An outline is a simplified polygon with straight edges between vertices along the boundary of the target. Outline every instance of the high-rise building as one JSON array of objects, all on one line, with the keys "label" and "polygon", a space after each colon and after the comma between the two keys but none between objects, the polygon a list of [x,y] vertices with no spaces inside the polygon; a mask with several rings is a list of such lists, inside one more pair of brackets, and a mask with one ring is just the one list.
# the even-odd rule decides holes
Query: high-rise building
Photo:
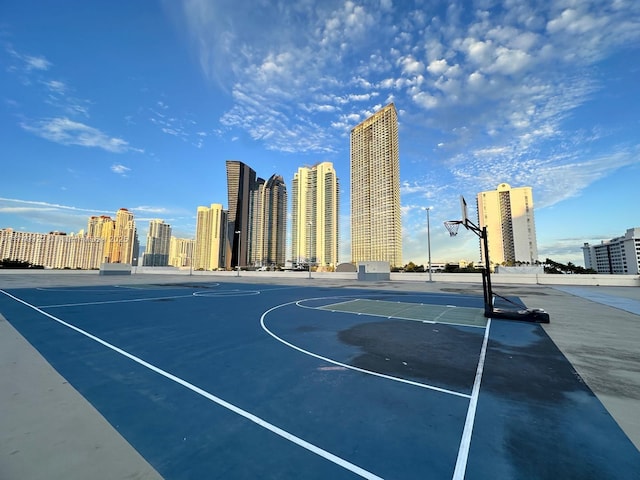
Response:
[{"label": "high-rise building", "polygon": [[169,266],[169,256],[171,233],[171,226],[160,219],[155,219],[150,221],[143,263],[144,266]]},{"label": "high-rise building", "polygon": [[211,207],[199,206],[197,210],[196,235],[195,248],[193,262],[193,268],[197,270],[216,270],[220,268],[224,268],[225,262],[225,247],[227,232],[227,212],[223,209],[221,204],[211,204]]},{"label": "high-rise building", "polygon": [[600,244],[592,245],[585,243],[582,247],[585,265],[585,268],[594,270],[600,274],[625,274],[638,275],[640,272],[640,227],[626,229],[625,235],[601,242]]},{"label": "high-rise building", "polygon": [[226,265],[227,269],[248,266],[283,265],[286,257],[286,206],[287,200],[285,183],[280,175],[274,175],[267,181],[256,176],[256,172],[245,164],[238,161],[226,161],[229,209],[228,224],[228,252]]},{"label": "high-rise building", "polygon": [[351,261],[356,264],[363,261],[388,261],[392,267],[402,265],[402,240],[399,162],[398,122],[396,108],[392,102],[352,129],[350,138],[351,174]]},{"label": "high-rise building", "polygon": [[125,208],[122,208],[117,211],[115,221],[108,216],[91,216],[88,221],[87,236],[91,238],[100,238],[104,239],[103,263],[122,263],[135,264],[137,260],[139,246],[133,213]]},{"label": "high-rise building", "polygon": [[258,237],[258,242],[262,244],[261,251],[262,255],[259,260],[260,266],[276,265],[281,266],[285,264],[286,258],[286,230],[287,208],[287,192],[285,183],[281,175],[273,174],[266,183],[262,195],[262,205],[261,212],[262,222],[261,233]]},{"label": "high-rise building", "polygon": [[116,213],[114,236],[111,246],[112,248],[110,258],[110,263],[121,263],[132,264],[134,256],[134,246],[136,235],[136,231],[133,213],[125,208],[121,208]]},{"label": "high-rise building", "polygon": [[[503,264],[512,265],[520,262],[532,265],[538,261],[537,243],[534,216],[534,201],[531,187],[524,187],[512,188],[508,183],[501,183],[496,190],[477,193],[478,226],[481,228],[486,227],[490,262],[495,265]],[[486,263],[482,245],[480,249],[482,262]]]},{"label": "high-rise building", "polygon": [[191,262],[194,257],[195,240],[191,239],[179,238],[172,236],[170,240],[169,261],[169,266],[180,267],[184,267],[193,266]]},{"label": "high-rise building", "polygon": [[228,243],[226,259],[226,265],[227,269],[248,265],[250,218],[249,214],[252,191],[256,190],[256,172],[241,161],[229,160],[226,163],[228,198]]},{"label": "high-rise building", "polygon": [[292,186],[292,256],[294,261],[298,263],[311,263],[323,267],[335,267],[338,263],[338,242],[339,182],[335,171],[331,162],[322,162],[310,167],[300,167],[294,175]]},{"label": "high-rise building", "polygon": [[247,265],[261,266],[264,259],[264,198],[266,183],[263,178],[257,178],[250,192],[249,213],[249,226],[247,239],[248,261]]}]

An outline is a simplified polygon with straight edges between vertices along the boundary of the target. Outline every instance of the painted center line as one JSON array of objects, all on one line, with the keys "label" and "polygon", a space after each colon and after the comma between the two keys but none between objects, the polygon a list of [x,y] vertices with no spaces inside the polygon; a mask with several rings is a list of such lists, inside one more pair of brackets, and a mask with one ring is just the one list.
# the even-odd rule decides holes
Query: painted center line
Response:
[{"label": "painted center line", "polygon": [[374,474],[288,432],[200,388],[126,351],[90,333],[60,319],[25,301],[1,289],[1,293],[70,329],[75,331],[150,370],[174,382],[179,384],[209,400],[239,415],[261,427],[337,465],[358,475],[363,478],[374,480],[381,480],[381,477]]}]

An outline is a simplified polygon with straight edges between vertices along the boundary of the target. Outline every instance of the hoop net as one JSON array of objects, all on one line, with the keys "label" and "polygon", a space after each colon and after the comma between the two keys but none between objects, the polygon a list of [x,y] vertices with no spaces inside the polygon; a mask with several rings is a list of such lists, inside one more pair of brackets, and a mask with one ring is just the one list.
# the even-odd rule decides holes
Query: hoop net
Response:
[{"label": "hoop net", "polygon": [[445,227],[448,231],[451,237],[453,237],[457,235],[459,227],[462,223],[462,221],[457,220],[455,221],[445,221],[444,224]]}]

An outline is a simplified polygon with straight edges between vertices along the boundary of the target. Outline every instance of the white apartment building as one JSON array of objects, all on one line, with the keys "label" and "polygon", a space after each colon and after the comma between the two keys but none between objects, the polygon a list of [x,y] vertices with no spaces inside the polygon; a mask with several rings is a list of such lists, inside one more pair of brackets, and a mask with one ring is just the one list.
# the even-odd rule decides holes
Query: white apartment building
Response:
[{"label": "white apartment building", "polygon": [[[491,264],[496,265],[503,264],[512,265],[518,262],[533,264],[538,261],[538,256],[535,223],[534,218],[534,205],[532,187],[522,187],[512,188],[508,183],[501,183],[496,190],[477,193],[478,226],[481,228],[486,227],[487,231],[489,256]],[[485,264],[484,251],[480,244],[481,261]]]},{"label": "white apartment building", "polygon": [[624,236],[617,237],[612,239],[603,241],[597,245],[591,245],[585,242],[582,248],[585,265],[585,268],[594,270],[600,274],[629,274],[636,275],[640,273],[640,227],[628,228]]}]

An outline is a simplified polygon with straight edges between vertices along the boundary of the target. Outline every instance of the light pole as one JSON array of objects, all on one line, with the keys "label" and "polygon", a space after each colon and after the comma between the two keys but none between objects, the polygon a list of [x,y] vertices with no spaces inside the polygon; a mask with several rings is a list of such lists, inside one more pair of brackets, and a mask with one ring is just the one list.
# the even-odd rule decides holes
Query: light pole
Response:
[{"label": "light pole", "polygon": [[312,222],[308,222],[308,278],[311,279],[311,250],[312,252],[311,245],[311,230]]},{"label": "light pole", "polygon": [[430,211],[433,207],[429,206],[431,207],[424,207],[427,213],[427,225],[428,247],[428,266],[429,278],[429,282],[432,282],[432,273],[431,256],[430,233]]},{"label": "light pole", "polygon": [[240,245],[241,239],[240,235],[241,231],[239,230],[235,231],[235,232],[238,236],[237,259],[237,275],[239,278],[240,274]]}]

